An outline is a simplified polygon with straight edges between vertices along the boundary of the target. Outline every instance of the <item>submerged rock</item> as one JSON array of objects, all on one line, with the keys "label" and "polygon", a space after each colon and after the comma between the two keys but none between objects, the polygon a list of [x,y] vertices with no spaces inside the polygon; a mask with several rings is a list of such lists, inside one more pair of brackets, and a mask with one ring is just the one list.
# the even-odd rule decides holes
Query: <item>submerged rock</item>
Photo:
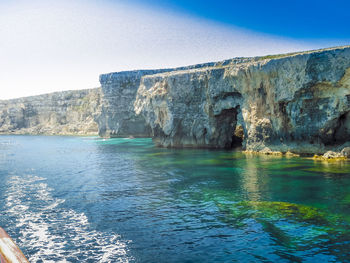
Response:
[{"label": "submerged rock", "polygon": [[256,218],[262,218],[272,220],[282,220],[282,219],[294,221],[305,222],[316,224],[330,224],[334,223],[334,218],[319,210],[313,207],[304,205],[285,202],[269,201],[243,201],[236,204],[232,207],[233,213],[245,213],[254,214]]},{"label": "submerged rock", "polygon": [[285,156],[289,158],[294,157],[300,157],[300,154],[296,154],[289,151],[288,150],[285,154]]},{"label": "submerged rock", "polygon": [[285,202],[271,201],[242,201],[234,204],[218,204],[219,210],[224,217],[222,218],[227,223],[231,223],[237,228],[243,228],[250,224],[252,220],[260,224],[266,232],[270,234],[277,242],[287,247],[301,247],[307,245],[319,244],[321,237],[331,233],[334,237],[343,235],[345,233],[349,233],[348,228],[348,221],[337,214],[333,214],[310,206]]}]

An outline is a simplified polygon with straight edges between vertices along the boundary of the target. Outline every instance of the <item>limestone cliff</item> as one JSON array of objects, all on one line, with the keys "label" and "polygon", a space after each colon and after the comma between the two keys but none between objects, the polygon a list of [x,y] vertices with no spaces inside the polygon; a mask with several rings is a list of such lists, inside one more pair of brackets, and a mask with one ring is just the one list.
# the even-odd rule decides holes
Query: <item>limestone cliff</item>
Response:
[{"label": "limestone cliff", "polygon": [[104,74],[100,76],[100,81],[103,94],[100,113],[97,119],[98,125],[98,132],[101,137],[126,137],[130,136],[139,137],[151,137],[151,129],[146,123],[143,117],[135,114],[134,105],[137,90],[140,84],[141,77],[148,74],[154,74],[160,72],[153,70],[140,70],[138,71],[129,71]]},{"label": "limestone cliff", "polygon": [[134,103],[136,98],[136,94],[143,76],[172,71],[199,68],[206,66],[212,66],[216,63],[208,63],[204,64],[201,64],[173,69],[140,70],[109,73],[100,75],[100,82],[102,90],[102,97],[100,113],[97,118],[99,130],[99,135],[103,137],[126,137],[130,136],[137,137],[150,137],[152,134],[150,126],[145,121],[144,117],[141,115],[136,115],[134,108]]},{"label": "limestone cliff", "polygon": [[100,89],[89,89],[91,90],[68,91],[54,93],[9,100],[0,101],[0,133],[5,134],[36,134],[59,135],[90,135],[97,134],[98,128],[94,118],[98,112],[100,103]]},{"label": "limestone cliff", "polygon": [[142,77],[134,105],[136,113],[142,115],[150,126],[156,143],[168,147],[197,147],[228,148],[242,144],[245,149],[256,151],[291,151],[303,153],[322,153],[329,149],[341,148],[350,141],[350,46],[337,48],[292,54],[244,59],[236,59],[198,68],[179,70]]}]

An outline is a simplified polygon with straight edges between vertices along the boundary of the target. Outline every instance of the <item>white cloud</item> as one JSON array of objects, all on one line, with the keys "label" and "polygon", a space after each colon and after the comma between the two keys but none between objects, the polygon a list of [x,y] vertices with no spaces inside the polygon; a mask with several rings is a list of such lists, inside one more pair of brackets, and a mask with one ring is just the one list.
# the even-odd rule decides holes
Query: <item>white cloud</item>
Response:
[{"label": "white cloud", "polygon": [[0,2],[0,99],[32,95],[61,90],[91,88],[99,86],[98,75],[105,72],[147,68],[173,67],[225,59],[237,56],[251,56],[295,51],[315,47],[305,43],[252,32],[196,18],[135,5],[100,1],[43,1],[5,1]]}]

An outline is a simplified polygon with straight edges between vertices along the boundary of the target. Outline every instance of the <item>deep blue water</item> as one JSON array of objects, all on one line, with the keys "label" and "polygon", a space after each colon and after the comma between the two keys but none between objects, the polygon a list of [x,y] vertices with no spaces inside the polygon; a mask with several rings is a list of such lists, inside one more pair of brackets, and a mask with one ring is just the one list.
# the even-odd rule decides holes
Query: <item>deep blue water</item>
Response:
[{"label": "deep blue water", "polygon": [[104,139],[85,137],[0,136],[0,224],[14,239],[31,262],[350,262],[350,162],[323,163],[307,159],[254,156],[245,155],[239,152],[199,150],[176,150],[155,148],[150,139]]}]

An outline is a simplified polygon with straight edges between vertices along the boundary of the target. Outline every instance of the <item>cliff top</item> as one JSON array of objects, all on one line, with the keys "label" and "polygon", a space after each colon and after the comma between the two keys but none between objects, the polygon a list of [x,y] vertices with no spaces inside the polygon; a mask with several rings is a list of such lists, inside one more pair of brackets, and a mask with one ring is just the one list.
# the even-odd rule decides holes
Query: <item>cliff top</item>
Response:
[{"label": "cliff top", "polygon": [[296,56],[335,50],[350,48],[350,45],[346,45],[344,46],[339,46],[320,49],[279,54],[261,56],[253,57],[238,57],[216,62],[211,62],[181,67],[163,69],[145,70],[137,70],[129,71],[113,72],[100,75],[100,83],[103,84],[114,80],[124,76],[129,77],[132,75],[141,77],[144,76],[149,77],[153,77],[177,74],[181,74],[185,72],[193,72],[211,69],[216,68],[220,68],[228,66],[243,64],[256,63],[267,62],[271,60],[287,58]]},{"label": "cliff top", "polygon": [[76,94],[87,93],[91,91],[99,89],[100,88],[93,88],[91,89],[69,90],[64,91],[60,91],[49,93],[42,94],[29,96],[16,98],[10,99],[0,100],[0,104],[9,103],[21,103],[25,101],[35,100],[35,101],[39,100],[43,100],[47,99],[51,97],[61,97],[72,96]]},{"label": "cliff top", "polygon": [[196,67],[184,69],[175,69],[172,71],[149,75],[145,76],[146,78],[170,76],[171,75],[179,75],[187,73],[201,72],[202,71],[222,68],[226,68],[231,66],[240,65],[249,66],[256,63],[264,64],[272,60],[287,59],[292,57],[308,55],[313,54],[338,50],[350,49],[350,44],[345,46],[340,46],[320,49],[314,50],[295,52],[282,54],[270,55],[253,57],[249,57],[235,58],[217,62],[209,63],[202,67]]},{"label": "cliff top", "polygon": [[350,48],[350,45],[346,45],[344,46],[340,46],[325,48],[313,50],[304,51],[287,53],[283,54],[279,54],[262,56],[256,57],[257,58],[261,59],[259,60],[268,59],[277,59],[281,58],[290,57],[294,56],[307,54],[325,52],[323,51],[328,51],[342,49]]}]

